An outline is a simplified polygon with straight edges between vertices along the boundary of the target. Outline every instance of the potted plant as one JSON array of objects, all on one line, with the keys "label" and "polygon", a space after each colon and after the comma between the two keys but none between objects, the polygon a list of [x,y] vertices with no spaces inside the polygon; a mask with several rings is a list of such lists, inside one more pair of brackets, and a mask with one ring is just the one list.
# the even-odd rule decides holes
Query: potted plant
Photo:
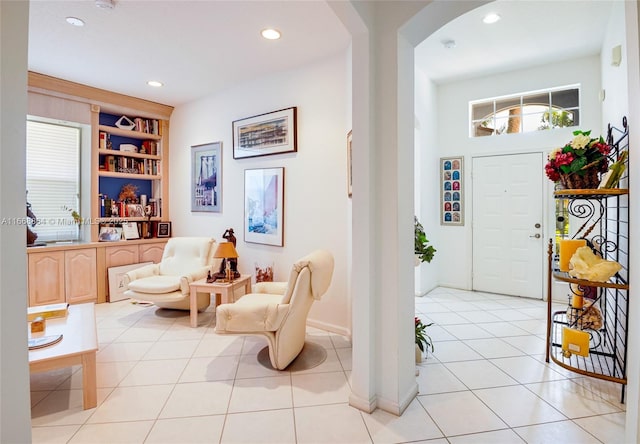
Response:
[{"label": "potted plant", "polygon": [[430,349],[432,353],[434,350],[433,342],[429,335],[426,332],[426,328],[434,324],[433,323],[425,324],[417,317],[415,317],[415,333],[416,355],[416,362],[421,362],[423,353],[430,351],[428,350]]},{"label": "potted plant", "polygon": [[431,262],[435,254],[436,250],[433,246],[429,245],[429,241],[427,238],[423,227],[416,217],[414,215],[415,237],[415,245],[414,252],[416,256],[416,266],[423,262]]}]

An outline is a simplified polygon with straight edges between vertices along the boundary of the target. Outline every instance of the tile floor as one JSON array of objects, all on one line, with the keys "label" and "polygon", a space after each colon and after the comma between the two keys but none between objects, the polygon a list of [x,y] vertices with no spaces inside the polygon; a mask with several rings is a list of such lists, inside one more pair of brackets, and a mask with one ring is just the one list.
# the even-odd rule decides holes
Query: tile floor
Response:
[{"label": "tile floor", "polygon": [[265,344],[260,338],[219,336],[213,330],[213,311],[200,314],[200,327],[190,329],[188,314],[135,305],[127,301],[96,306],[100,350],[97,356],[98,408],[82,411],[81,371],[79,367],[31,375],[33,443],[405,443],[457,444],[470,443],[623,443],[625,415],[619,385],[581,376],[544,363],[545,304],[539,301],[443,288],[439,288],[416,300],[416,315],[435,324],[427,330],[435,343],[435,353],[419,366],[419,394],[400,418],[379,410],[367,415],[348,406],[351,351],[348,339],[309,327],[309,339],[326,347],[329,358],[320,366],[304,372],[277,372],[261,367],[256,360],[256,354]]}]

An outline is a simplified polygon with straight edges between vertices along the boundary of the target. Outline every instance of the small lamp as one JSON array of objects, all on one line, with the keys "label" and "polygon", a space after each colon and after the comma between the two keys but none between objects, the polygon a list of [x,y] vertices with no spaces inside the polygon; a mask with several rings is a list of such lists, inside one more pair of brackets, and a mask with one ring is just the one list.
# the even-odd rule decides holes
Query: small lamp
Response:
[{"label": "small lamp", "polygon": [[237,252],[232,242],[220,242],[214,254],[214,258],[222,258],[226,260],[226,265],[227,281],[232,283],[233,279],[233,275],[231,272],[230,263],[229,259],[234,259],[239,257]]}]

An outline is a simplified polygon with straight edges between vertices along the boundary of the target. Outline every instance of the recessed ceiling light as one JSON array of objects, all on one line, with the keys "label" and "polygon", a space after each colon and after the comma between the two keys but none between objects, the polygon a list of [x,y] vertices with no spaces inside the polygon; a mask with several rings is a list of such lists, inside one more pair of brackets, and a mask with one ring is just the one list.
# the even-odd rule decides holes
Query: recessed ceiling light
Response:
[{"label": "recessed ceiling light", "polygon": [[486,24],[491,24],[495,23],[501,19],[501,17],[499,14],[495,13],[490,13],[486,15],[485,15],[483,19],[483,22]]},{"label": "recessed ceiling light", "polygon": [[151,80],[147,82],[148,85],[154,87],[162,87],[163,85],[163,83],[158,81],[152,80]]},{"label": "recessed ceiling light", "polygon": [[66,17],[66,22],[72,25],[79,27],[81,27],[85,25],[85,23],[82,19],[74,17]]},{"label": "recessed ceiling light", "polygon": [[279,39],[281,36],[281,32],[277,30],[272,28],[268,28],[261,31],[261,35],[266,39],[271,40],[275,40]]}]

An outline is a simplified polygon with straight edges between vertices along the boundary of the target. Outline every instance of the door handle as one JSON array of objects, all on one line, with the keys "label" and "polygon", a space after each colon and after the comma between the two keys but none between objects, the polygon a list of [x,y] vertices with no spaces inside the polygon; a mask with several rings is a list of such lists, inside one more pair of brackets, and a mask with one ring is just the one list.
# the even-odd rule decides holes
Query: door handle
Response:
[{"label": "door handle", "polygon": [[528,237],[532,238],[536,238],[537,239],[541,237],[541,234],[537,233],[535,235],[531,235]]}]

